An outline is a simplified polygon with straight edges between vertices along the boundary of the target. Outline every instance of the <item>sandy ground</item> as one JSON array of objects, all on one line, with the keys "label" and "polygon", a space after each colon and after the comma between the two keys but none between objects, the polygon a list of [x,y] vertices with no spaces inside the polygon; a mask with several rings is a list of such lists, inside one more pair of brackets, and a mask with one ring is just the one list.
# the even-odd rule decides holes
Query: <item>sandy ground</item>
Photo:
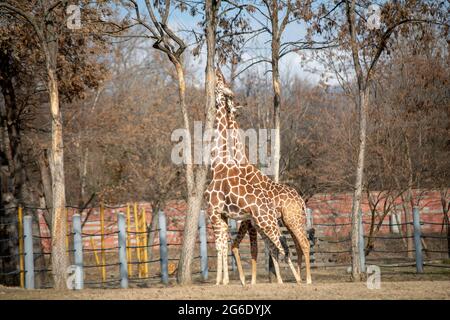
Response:
[{"label": "sandy ground", "polygon": [[[258,284],[241,287],[237,273],[230,273],[230,286],[214,286],[215,274],[211,273],[207,283],[203,282],[198,279],[190,286],[178,286],[174,278],[170,278],[170,284],[166,286],[162,285],[156,278],[154,282],[131,284],[134,288],[126,289],[85,289],[81,291],[58,291],[50,289],[30,290],[0,286],[0,300],[23,299],[39,299],[43,300],[62,299],[76,299],[125,300],[129,299],[138,300],[146,299],[151,300],[159,299],[168,300],[196,299],[200,300],[209,299],[214,300],[231,299],[244,300],[249,299],[274,300],[303,299],[425,299],[450,300],[450,269],[428,268],[426,273],[418,275],[413,267],[409,268],[381,268],[381,289],[368,289],[366,282],[352,283],[349,274],[345,268],[330,268],[312,269],[313,284],[307,286],[304,281],[299,285],[294,283],[294,279],[286,274],[283,278],[286,283],[279,285],[274,283],[270,283],[266,273],[258,273]],[[249,281],[249,274],[246,279]]]},{"label": "sandy ground", "polygon": [[165,287],[158,285],[151,288],[117,289],[87,289],[79,291],[33,290],[26,290],[18,288],[12,288],[0,287],[0,299],[99,299],[103,300],[114,299],[122,300],[127,299],[161,299],[165,300],[184,299],[281,299],[372,299],[443,299],[450,300],[450,281],[404,281],[402,282],[382,282],[380,289],[368,289],[365,283],[320,283],[309,285],[304,284],[298,285],[291,283],[281,285],[264,283],[252,286],[248,285],[244,287],[238,284],[233,284],[226,286],[217,286],[208,284],[188,286],[173,286]]}]

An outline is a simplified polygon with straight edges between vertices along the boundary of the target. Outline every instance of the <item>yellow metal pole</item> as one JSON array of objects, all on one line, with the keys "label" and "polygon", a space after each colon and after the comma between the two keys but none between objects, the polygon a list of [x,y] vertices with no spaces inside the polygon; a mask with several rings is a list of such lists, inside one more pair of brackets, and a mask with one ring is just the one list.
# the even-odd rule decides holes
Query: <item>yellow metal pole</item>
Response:
[{"label": "yellow metal pole", "polygon": [[20,288],[24,288],[25,271],[24,268],[24,249],[23,228],[23,211],[22,207],[18,207],[18,224],[19,244],[19,252],[20,272]]},{"label": "yellow metal pole", "polygon": [[[147,246],[148,240],[147,233],[143,233],[143,243],[145,247],[143,249],[143,253],[144,257],[143,260],[145,261],[149,260],[148,259],[148,250]],[[145,208],[142,208],[142,217],[143,227],[143,231],[147,231],[146,216]],[[146,262],[144,264],[144,277],[148,277],[148,263]]]},{"label": "yellow metal pole", "polygon": [[[140,246],[144,246],[143,235],[142,231],[143,233],[142,214],[142,210],[140,214],[139,215],[139,210],[138,208],[138,212],[139,230]],[[139,248],[140,252],[141,262],[145,261],[144,256],[144,248]],[[140,272],[142,278],[144,275],[144,264],[140,264],[139,266],[140,268]]]},{"label": "yellow metal pole", "polygon": [[102,268],[101,266],[102,274],[102,280],[103,282],[106,281],[106,270],[105,263],[106,265],[105,252],[105,242],[104,231],[105,233],[104,224],[104,207],[102,203],[100,206],[100,213],[101,233],[101,252]]},{"label": "yellow metal pole", "polygon": [[92,235],[90,238],[90,243],[93,250],[92,253],[93,251],[95,258],[97,267],[99,264],[100,266],[100,262],[97,251],[96,250],[94,241]]},{"label": "yellow metal pole", "polygon": [[[141,262],[140,250],[139,249],[140,243],[139,230],[140,232],[139,224],[137,208],[137,204],[135,201],[133,210],[134,214],[135,229],[136,233],[135,237],[136,241],[136,247],[137,245],[136,252],[138,261]],[[140,266],[140,264],[138,264],[138,271],[139,277],[141,277]]]},{"label": "yellow metal pole", "polygon": [[131,229],[130,212],[130,206],[131,205],[127,204],[127,212],[126,210],[127,218],[127,230],[126,243],[127,249],[126,247],[128,266],[127,265],[128,270],[128,274],[131,278],[132,274],[132,270],[133,271],[131,262],[132,254],[130,247],[129,249],[130,243],[130,233]]},{"label": "yellow metal pole", "polygon": [[[138,211],[137,222],[138,230],[139,246],[142,246],[142,233],[141,235],[142,230],[141,215],[140,217],[139,208]],[[142,277],[143,275],[143,265],[141,264],[138,265],[139,273],[139,277]],[[142,248],[138,248],[141,263],[143,261],[143,257]]]}]

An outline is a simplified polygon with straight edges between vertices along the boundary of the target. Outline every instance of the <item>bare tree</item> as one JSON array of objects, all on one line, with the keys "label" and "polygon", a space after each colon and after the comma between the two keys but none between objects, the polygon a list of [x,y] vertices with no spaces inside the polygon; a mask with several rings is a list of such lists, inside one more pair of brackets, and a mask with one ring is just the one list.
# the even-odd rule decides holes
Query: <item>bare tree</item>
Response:
[{"label": "bare tree", "polygon": [[[359,259],[359,251],[363,249],[358,247],[358,239],[361,202],[363,185],[367,139],[368,118],[370,93],[370,85],[376,72],[378,64],[387,49],[392,50],[390,40],[401,34],[408,33],[410,24],[430,24],[434,23],[443,24],[438,21],[445,21],[444,5],[422,1],[411,3],[387,3],[381,6],[379,12],[369,12],[370,16],[375,13],[375,17],[362,15],[358,8],[364,8],[367,3],[363,1],[340,1],[338,4],[322,5],[317,16],[317,20],[313,25],[312,29],[327,39],[336,39],[340,45],[341,51],[349,53],[353,73],[355,77],[356,87],[354,96],[358,112],[359,124],[357,161],[355,172],[354,190],[352,212],[352,275],[355,280],[359,280],[362,274]],[[382,23],[378,24],[372,18],[378,18]],[[353,90],[351,86],[349,92]]]},{"label": "bare tree", "polygon": [[[25,61],[33,65],[39,76],[41,67],[45,71],[44,81],[48,95],[49,111],[51,127],[51,146],[48,160],[51,183],[51,196],[47,194],[50,188],[45,188],[46,198],[51,198],[52,266],[55,288],[60,289],[66,288],[66,271],[68,264],[65,243],[66,231],[65,214],[66,199],[65,190],[63,132],[63,123],[60,105],[62,95],[61,90],[66,93],[62,96],[69,100],[78,94],[90,83],[94,82],[95,76],[90,72],[82,73],[87,70],[98,70],[90,64],[78,63],[85,58],[86,51],[89,42],[84,39],[78,43],[82,53],[71,51],[75,39],[79,39],[76,34],[70,34],[74,37],[67,37],[67,32],[72,32],[66,26],[66,10],[68,6],[68,1],[57,1],[47,2],[35,1],[25,2],[12,0],[0,2],[0,8],[1,12],[19,21],[24,22],[24,26],[30,35],[28,41],[37,45],[37,49]],[[91,17],[98,14],[96,10],[86,5],[84,8],[86,17]],[[86,29],[87,33],[96,31],[88,25]],[[96,53],[94,46],[90,46],[89,53]],[[59,64],[63,60],[74,62],[72,63]],[[37,82],[41,86],[38,75],[33,81]],[[67,60],[59,58],[64,55]],[[72,76],[79,71],[76,77]],[[25,48],[28,44],[22,44]],[[39,91],[35,87],[33,91]],[[63,71],[64,76],[60,77]]]},{"label": "bare tree", "polygon": [[[178,84],[179,105],[183,120],[183,124],[187,134],[186,139],[191,142],[189,112],[186,105],[186,91],[185,76],[183,67],[182,56],[186,48],[186,44],[168,25],[169,15],[173,1],[166,1],[162,3],[153,3],[147,0],[145,2],[150,22],[146,22],[136,1],[130,0],[135,14],[133,18],[149,32],[149,38],[154,40],[153,47],[165,53],[176,69]],[[178,269],[178,283],[187,284],[191,282],[191,272],[199,215],[203,199],[203,194],[206,182],[207,167],[202,165],[194,171],[194,164],[188,160],[186,166],[187,202],[188,206],[184,232],[184,237]],[[220,6],[220,1],[207,1],[205,7],[206,27],[207,58],[205,84],[206,96],[206,119],[205,130],[211,130],[213,125],[215,108],[214,101],[214,87],[215,83],[214,68],[214,59],[216,39],[217,13]]]},{"label": "bare tree", "polygon": [[35,15],[16,3],[11,2],[5,3],[0,3],[0,7],[10,13],[26,20],[31,26],[37,37],[45,58],[45,62],[48,79],[47,87],[49,95],[50,105],[50,110],[52,117],[52,144],[50,160],[50,164],[52,183],[52,263],[54,277],[55,289],[66,289],[66,270],[69,264],[66,252],[65,238],[67,233],[65,219],[65,204],[64,158],[62,128],[62,121],[59,104],[58,80],[56,75],[58,46],[56,30],[56,25],[59,21],[55,21],[54,10],[61,5],[63,5],[63,1],[55,1],[46,8],[43,17]]}]

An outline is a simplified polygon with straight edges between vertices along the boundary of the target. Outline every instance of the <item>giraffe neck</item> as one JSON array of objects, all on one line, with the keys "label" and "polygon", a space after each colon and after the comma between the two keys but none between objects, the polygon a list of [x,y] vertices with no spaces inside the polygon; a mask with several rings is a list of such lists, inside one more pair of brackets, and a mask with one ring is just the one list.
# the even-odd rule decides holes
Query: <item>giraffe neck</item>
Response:
[{"label": "giraffe neck", "polygon": [[[234,159],[237,163],[241,165],[246,165],[250,163],[246,155],[245,145],[242,140],[242,137],[239,126],[236,120],[234,111],[230,111],[228,114],[228,127],[231,131],[231,138],[232,136],[231,143],[232,141],[231,147],[231,151]],[[234,106],[232,99],[228,99],[229,109],[232,110]]]},{"label": "giraffe neck", "polygon": [[213,169],[218,166],[216,165],[229,163],[232,159],[231,155],[229,151],[228,144],[227,126],[228,124],[227,119],[226,102],[225,97],[221,88],[220,84],[218,84],[216,90],[216,107],[215,132],[215,142],[211,151],[212,151],[211,168]]},{"label": "giraffe neck", "polygon": [[[269,185],[277,184],[271,180],[268,176],[264,174],[255,166],[251,164],[247,157],[246,152],[245,145],[242,140],[241,131],[235,117],[235,113],[236,112],[232,111],[228,113],[228,127],[231,131],[232,142],[231,147],[231,152],[234,159],[238,165],[251,165],[253,172],[257,173],[262,183]],[[228,109],[233,111],[234,104],[232,99],[228,99]]]}]

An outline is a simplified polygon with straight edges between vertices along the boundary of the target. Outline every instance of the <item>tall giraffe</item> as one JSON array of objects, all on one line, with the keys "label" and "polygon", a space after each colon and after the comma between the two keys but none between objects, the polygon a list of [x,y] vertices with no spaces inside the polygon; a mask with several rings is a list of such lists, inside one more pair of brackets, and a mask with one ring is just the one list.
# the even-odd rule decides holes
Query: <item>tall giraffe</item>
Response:
[{"label": "tall giraffe", "polygon": [[217,275],[216,284],[228,284],[229,280],[228,273],[228,228],[227,219],[244,220],[251,220],[253,224],[268,246],[273,260],[278,282],[282,283],[279,269],[278,256],[285,257],[297,279],[298,275],[288,255],[280,241],[281,234],[277,221],[278,217],[272,200],[261,187],[254,186],[243,178],[247,175],[244,168],[239,166],[231,157],[228,146],[228,129],[226,95],[232,92],[226,85],[221,70],[216,69],[216,99],[215,142],[211,150],[212,155],[211,159],[212,181],[204,194],[209,206],[208,214],[214,231],[217,254]]},{"label": "tall giraffe", "polygon": [[[297,269],[300,278],[300,273],[303,253],[305,255],[306,277],[307,284],[311,284],[310,265],[310,257],[309,259],[310,246],[305,227],[306,221],[306,208],[305,203],[296,190],[289,186],[274,182],[265,175],[257,168],[250,163],[246,155],[245,149],[239,131],[239,127],[235,115],[238,108],[233,102],[232,93],[229,93],[231,97],[227,99],[228,107],[228,126],[231,130],[231,138],[232,142],[231,153],[238,164],[244,167],[247,174],[245,179],[252,182],[254,186],[259,186],[268,191],[268,195],[272,198],[279,215],[293,238],[296,248],[298,260],[298,265]],[[249,233],[251,247],[252,273],[251,283],[255,285],[256,281],[257,241],[257,233],[250,221],[243,221],[240,226],[238,233],[231,247],[236,260],[240,279],[242,284],[245,285],[245,279],[239,254],[239,245],[247,232]]]}]

